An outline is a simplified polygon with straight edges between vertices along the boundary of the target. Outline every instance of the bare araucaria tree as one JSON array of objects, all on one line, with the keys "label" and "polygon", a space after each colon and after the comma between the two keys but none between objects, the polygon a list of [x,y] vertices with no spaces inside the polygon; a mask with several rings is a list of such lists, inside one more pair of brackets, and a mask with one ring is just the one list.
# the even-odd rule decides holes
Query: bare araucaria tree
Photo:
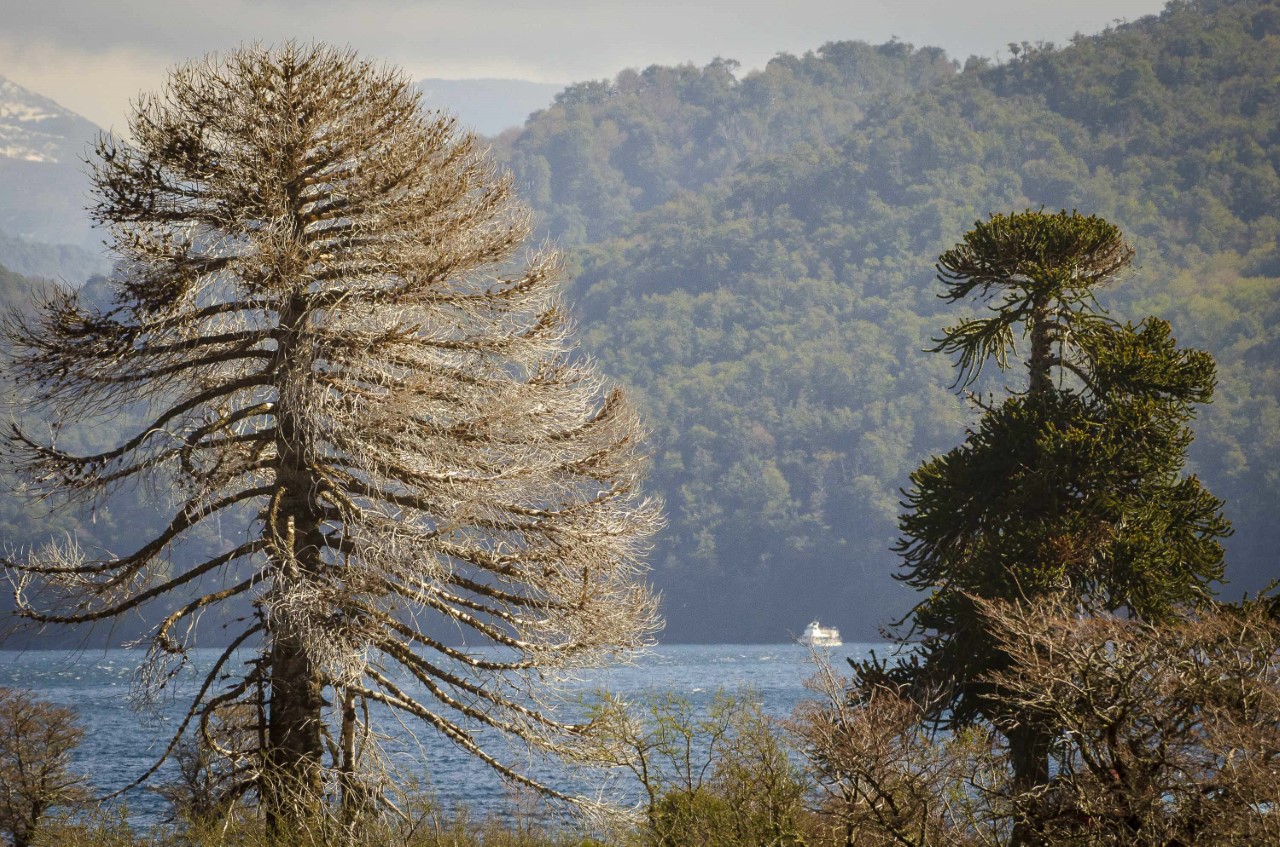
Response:
[{"label": "bare araucaria tree", "polygon": [[[16,426],[8,437],[10,455],[33,489],[93,500],[116,488],[145,483],[176,494],[176,507],[163,531],[129,554],[96,557],[71,545],[53,545],[4,563],[18,587],[19,613],[37,622],[76,625],[156,609],[144,684],[160,684],[186,661],[197,617],[221,603],[255,610],[203,679],[177,738],[194,730],[233,757],[233,784],[260,792],[270,820],[291,819],[334,792],[350,804],[373,793],[362,775],[369,754],[368,714],[387,707],[412,716],[514,780],[534,784],[478,742],[477,726],[554,753],[572,753],[580,728],[559,721],[542,697],[556,670],[605,660],[647,642],[656,627],[656,601],[644,581],[643,552],[661,517],[638,493],[642,429],[627,402],[571,351],[570,331],[557,294],[558,258],[548,251],[516,257],[529,226],[506,178],[447,117],[424,116],[409,81],[342,50],[290,43],[278,48],[255,47],[177,68],[160,94],[140,99],[129,120],[130,145],[103,138],[94,165],[97,220],[108,227],[118,259],[112,307],[95,310],[70,291],[51,294],[34,317],[9,321],[10,374],[28,409],[71,420],[126,407],[148,409],[146,422],[107,451],[83,456]],[[210,519],[239,521],[244,531],[215,554],[195,557],[193,535]],[[211,732],[236,715],[252,715],[257,731]],[[463,633],[465,647],[440,636],[442,622]]]}]

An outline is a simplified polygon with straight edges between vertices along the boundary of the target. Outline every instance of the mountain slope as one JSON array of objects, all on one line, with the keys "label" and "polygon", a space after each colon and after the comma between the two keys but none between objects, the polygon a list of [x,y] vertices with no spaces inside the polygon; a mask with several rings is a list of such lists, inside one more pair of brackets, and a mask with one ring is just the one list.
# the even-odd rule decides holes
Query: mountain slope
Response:
[{"label": "mountain slope", "polygon": [[68,244],[96,251],[98,240],[91,231],[85,208],[89,201],[88,184],[83,162],[100,130],[94,124],[49,100],[0,76],[0,230],[9,235],[51,244]]},{"label": "mountain slope", "polygon": [[656,207],[685,191],[697,191],[719,180],[752,156],[782,152],[800,144],[831,143],[861,121],[867,107],[892,94],[922,90],[954,76],[957,69],[939,48],[915,49],[899,41],[877,46],[839,41],[799,57],[781,53],[764,70],[736,78],[737,62],[719,59],[702,68],[688,65],[622,71],[614,80],[575,84],[558,95],[553,106],[534,115],[518,135],[498,140],[497,152],[511,164],[526,200],[543,212],[545,231],[565,245],[612,236],[631,215]]},{"label": "mountain slope", "polygon": [[62,107],[53,101],[19,86],[11,81],[0,77],[0,158],[51,164],[72,164],[84,153],[84,143],[96,136],[98,129],[92,123]]},{"label": "mountain slope", "polygon": [[[585,347],[641,395],[655,430],[654,487],[667,499],[671,524],[656,550],[655,581],[665,594],[671,640],[771,640],[816,615],[861,638],[904,611],[914,598],[891,581],[898,489],[921,458],[957,443],[973,413],[950,390],[949,362],[923,351],[941,327],[961,316],[939,309],[932,260],[986,212],[1045,207],[1097,212],[1120,224],[1138,249],[1138,270],[1103,300],[1121,318],[1156,313],[1171,320],[1183,341],[1210,349],[1221,363],[1219,400],[1200,414],[1194,469],[1227,504],[1238,531],[1229,544],[1229,597],[1259,586],[1276,573],[1269,551],[1280,543],[1271,507],[1280,494],[1280,285],[1280,20],[1274,0],[1172,3],[1164,13],[1053,49],[1035,45],[1004,66],[976,64],[921,85],[877,90],[840,124],[824,98],[840,96],[821,86],[794,89],[786,103],[786,115],[828,115],[774,148],[767,132],[753,150],[706,142],[709,124],[666,124],[646,156],[681,177],[670,190],[649,194],[656,167],[630,166],[623,154],[646,113],[718,115],[709,125],[722,128],[757,119],[740,111],[749,80],[724,79],[717,98],[691,86],[647,93],[565,102],[534,119],[510,146],[515,171],[533,179],[532,197],[554,232],[559,226],[579,271],[571,290],[585,328]],[[542,124],[554,119],[576,129],[578,159],[555,157],[562,140]],[[911,48],[828,45],[824,55]],[[717,150],[731,151],[716,169],[698,170]],[[692,73],[686,69],[650,69],[653,77]]]}]

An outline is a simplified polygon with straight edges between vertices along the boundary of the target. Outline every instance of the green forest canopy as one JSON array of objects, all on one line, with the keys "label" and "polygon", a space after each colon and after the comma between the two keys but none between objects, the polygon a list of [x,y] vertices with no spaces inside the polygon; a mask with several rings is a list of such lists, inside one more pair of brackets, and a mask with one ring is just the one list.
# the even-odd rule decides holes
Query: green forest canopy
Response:
[{"label": "green forest canopy", "polygon": [[945,324],[932,260],[987,212],[1042,208],[1095,212],[1117,223],[1137,248],[1137,269],[1100,297],[1118,319],[1154,314],[1170,320],[1181,343],[1209,349],[1220,362],[1219,398],[1195,423],[1194,467],[1225,500],[1238,534],[1228,542],[1229,597],[1267,581],[1276,569],[1266,551],[1279,543],[1268,506],[1280,495],[1280,314],[1280,4],[1258,0],[1173,2],[1163,14],[1076,39],[1069,45],[1019,44],[1015,60],[998,65],[973,58],[960,70],[936,48],[834,42],[801,57],[781,55],[761,71],[736,77],[732,63],[626,71],[612,81],[577,85],[499,144],[553,237],[575,246],[577,267],[570,295],[587,330],[583,348],[604,359],[605,370],[644,393],[657,453],[653,487],[666,497],[671,524],[655,556],[656,580],[666,595],[669,639],[776,639],[818,614],[865,638],[909,601],[889,577],[900,486],[919,459],[955,444],[974,415],[952,391],[946,366],[923,352]]}]

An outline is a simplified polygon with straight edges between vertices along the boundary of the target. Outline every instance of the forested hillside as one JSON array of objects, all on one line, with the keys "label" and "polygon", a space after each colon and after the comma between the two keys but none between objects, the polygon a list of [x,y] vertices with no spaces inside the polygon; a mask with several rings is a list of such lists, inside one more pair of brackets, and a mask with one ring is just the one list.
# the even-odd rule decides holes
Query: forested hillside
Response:
[{"label": "forested hillside", "polygon": [[580,83],[558,94],[554,106],[533,116],[521,132],[498,138],[496,149],[519,176],[523,198],[543,213],[543,228],[563,246],[609,237],[629,226],[635,213],[654,209],[685,191],[696,191],[717,182],[753,156],[779,153],[798,145],[835,143],[863,119],[865,109],[890,95],[922,89],[954,76],[957,71],[940,48],[916,49],[898,42],[877,46],[845,42],[829,44],[803,57],[778,55],[764,71],[736,78],[737,62],[719,59],[702,69],[690,65],[622,71],[614,80]]},{"label": "forested hillside", "polygon": [[[569,251],[569,293],[587,352],[634,392],[652,430],[654,465],[648,488],[666,500],[669,524],[652,555],[655,585],[663,592],[668,641],[774,641],[798,632],[815,615],[861,639],[907,609],[914,598],[891,579],[900,489],[921,458],[959,443],[975,414],[953,390],[950,363],[925,349],[955,315],[939,302],[933,260],[987,212],[1042,208],[1097,213],[1119,225],[1137,250],[1137,269],[1101,298],[1117,317],[1170,319],[1181,343],[1209,348],[1220,364],[1217,399],[1195,422],[1194,468],[1226,503],[1238,531],[1228,542],[1229,598],[1280,574],[1270,550],[1280,547],[1280,528],[1271,516],[1280,492],[1280,8],[1278,0],[1173,2],[1164,13],[1061,45],[1017,44],[1012,61],[957,63],[936,48],[839,42],[744,75],[732,61],[623,71],[614,79],[570,86],[522,128],[494,140],[548,236]],[[123,547],[147,506],[131,495],[90,519],[58,516],[54,528],[82,530],[86,539]],[[10,544],[28,543],[44,533],[10,498],[0,510],[0,529]]]},{"label": "forested hillside", "polygon": [[1218,399],[1196,422],[1195,468],[1227,503],[1238,532],[1229,542],[1228,597],[1258,586],[1278,571],[1268,551],[1280,542],[1271,512],[1280,492],[1280,306],[1280,3],[1213,1],[1171,4],[1164,13],[1063,46],[1020,44],[1007,64],[971,61],[960,71],[938,51],[903,45],[830,44],[804,57],[779,56],[764,71],[737,78],[731,63],[626,71],[612,81],[574,86],[501,147],[551,235],[572,248],[576,274],[570,292],[585,330],[584,348],[604,360],[605,370],[641,392],[654,432],[654,488],[667,499],[670,523],[654,558],[673,640],[767,640],[798,629],[815,614],[865,638],[911,600],[890,578],[899,489],[920,458],[958,442],[971,413],[952,391],[948,363],[923,351],[944,324],[931,263],[976,219],[992,211],[1047,207],[1098,213],[1119,224],[1138,250],[1138,270],[1103,298],[1120,318],[1158,314],[1172,321],[1183,342],[1211,349],[1221,365]]}]

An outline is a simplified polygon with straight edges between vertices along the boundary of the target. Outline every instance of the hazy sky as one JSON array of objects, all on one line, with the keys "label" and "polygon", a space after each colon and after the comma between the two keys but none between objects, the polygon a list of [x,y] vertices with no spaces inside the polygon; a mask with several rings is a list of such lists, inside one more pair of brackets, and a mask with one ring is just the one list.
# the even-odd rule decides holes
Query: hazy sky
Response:
[{"label": "hazy sky", "polygon": [[1120,18],[1131,20],[1161,11],[1164,0],[722,0],[334,0],[0,0],[0,75],[49,97],[105,127],[120,126],[129,101],[141,91],[159,88],[168,67],[187,58],[232,48],[243,41],[322,40],[353,47],[364,54],[401,65],[415,78],[511,77],[546,82],[568,82],[610,77],[623,68],[691,61],[701,65],[718,56],[740,60],[744,69],[761,67],[778,52],[801,53],[833,40],[857,39],[879,44],[894,36],[918,46],[939,45],[961,61],[969,55],[997,56],[1011,40],[1066,42],[1075,32],[1094,33]]}]

